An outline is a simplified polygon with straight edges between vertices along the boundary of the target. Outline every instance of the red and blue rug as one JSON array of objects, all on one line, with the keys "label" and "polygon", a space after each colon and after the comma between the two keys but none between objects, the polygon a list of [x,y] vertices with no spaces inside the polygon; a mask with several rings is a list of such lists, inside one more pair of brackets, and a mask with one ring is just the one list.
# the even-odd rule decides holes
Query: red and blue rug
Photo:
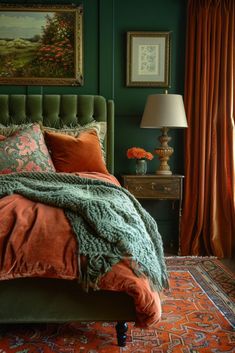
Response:
[{"label": "red and blue rug", "polygon": [[235,352],[235,283],[233,274],[222,265],[220,261],[214,258],[180,257],[166,258],[170,279],[170,289],[162,295],[163,316],[160,323],[148,330],[139,329],[129,323],[127,347],[121,348],[116,345],[115,328],[115,323],[98,323],[94,322],[84,323],[75,323],[60,325],[47,325],[15,326],[0,336],[0,353],[216,353],[225,352],[230,353]]}]

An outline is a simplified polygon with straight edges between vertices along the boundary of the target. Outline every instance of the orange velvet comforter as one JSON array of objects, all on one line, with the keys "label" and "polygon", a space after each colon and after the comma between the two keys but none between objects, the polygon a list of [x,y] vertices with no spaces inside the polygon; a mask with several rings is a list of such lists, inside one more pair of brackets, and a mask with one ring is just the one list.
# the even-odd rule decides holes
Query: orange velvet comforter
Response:
[{"label": "orange velvet comforter", "polygon": [[[35,277],[58,278],[72,280],[79,278],[78,263],[78,244],[70,225],[62,209],[29,200],[17,194],[13,194],[0,199],[0,280],[8,280],[20,277]],[[161,314],[161,306],[158,293],[151,290],[148,280],[144,277],[137,277],[128,265],[128,261],[125,260],[113,266],[112,270],[105,274],[99,281],[99,288],[109,290],[126,292],[134,298],[138,322],[136,323],[143,327],[147,327],[159,321]],[[80,176],[92,178],[98,178],[112,183],[119,184],[114,176],[95,173],[79,173]],[[81,258],[81,264],[85,263],[85,258]]]}]

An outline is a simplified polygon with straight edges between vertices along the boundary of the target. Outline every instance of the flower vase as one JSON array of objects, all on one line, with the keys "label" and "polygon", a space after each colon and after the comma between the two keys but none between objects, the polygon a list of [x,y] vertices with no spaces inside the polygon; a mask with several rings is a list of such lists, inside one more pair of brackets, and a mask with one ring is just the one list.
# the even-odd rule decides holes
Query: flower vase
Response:
[{"label": "flower vase", "polygon": [[136,174],[139,175],[145,175],[147,171],[147,163],[145,159],[136,159]]}]

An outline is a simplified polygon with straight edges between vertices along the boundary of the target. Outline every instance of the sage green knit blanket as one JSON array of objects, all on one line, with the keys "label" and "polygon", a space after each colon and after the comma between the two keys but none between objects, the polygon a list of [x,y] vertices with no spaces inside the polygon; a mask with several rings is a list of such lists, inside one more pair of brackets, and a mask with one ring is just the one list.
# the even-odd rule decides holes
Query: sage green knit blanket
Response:
[{"label": "sage green knit blanket", "polygon": [[125,189],[107,182],[77,176],[72,174],[46,173],[33,172],[16,174],[0,175],[0,197],[15,193],[23,196],[31,200],[62,208],[68,219],[77,238],[80,254],[87,256],[87,264],[86,273],[82,273],[80,280],[85,287],[97,285],[100,276],[111,269],[112,265],[127,257],[133,265],[133,269],[137,275],[146,274],[154,288],[159,291],[168,286],[166,266],[164,259],[162,241],[155,221],[132,195]]}]

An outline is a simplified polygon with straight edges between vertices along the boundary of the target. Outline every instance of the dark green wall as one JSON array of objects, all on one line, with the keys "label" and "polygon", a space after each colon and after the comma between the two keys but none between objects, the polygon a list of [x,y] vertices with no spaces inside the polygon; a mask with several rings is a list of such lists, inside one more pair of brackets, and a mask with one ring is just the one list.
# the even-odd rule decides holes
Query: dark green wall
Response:
[{"label": "dark green wall", "polygon": [[[185,28],[185,10],[184,1],[180,0],[153,0],[141,1],[142,0],[131,1],[133,0],[121,1],[116,0],[115,5],[115,76],[114,95],[116,103],[117,124],[116,131],[116,171],[122,173],[129,172],[133,172],[134,164],[130,161],[126,162],[125,152],[127,148],[133,145],[140,146],[152,151],[158,143],[157,137],[160,133],[160,130],[150,129],[140,129],[139,127],[146,99],[149,94],[159,93],[163,93],[165,89],[153,88],[135,88],[125,87],[126,53],[126,31],[172,31],[171,76],[171,87],[168,93],[183,93],[184,79]],[[175,153],[171,159],[171,166],[174,173],[182,172],[182,165],[179,153],[183,151],[177,147],[182,136],[180,132],[171,131],[172,139],[173,137],[172,146],[175,146]],[[153,161],[149,162],[149,171],[154,172],[158,163],[156,156]]]},{"label": "dark green wall", "polygon": [[[161,134],[159,130],[149,129],[139,129],[140,122],[147,96],[156,93],[163,93],[164,89],[152,88],[131,88],[125,86],[126,58],[126,31],[172,31],[171,58],[171,86],[169,93],[183,94],[184,81],[185,38],[186,16],[186,0],[82,0],[84,1],[74,0],[74,4],[83,4],[84,10],[84,87],[26,86],[0,86],[0,93],[56,93],[101,94],[108,98],[113,98],[115,102],[116,119],[115,124],[115,174],[119,177],[122,173],[134,173],[134,161],[126,158],[126,149],[133,146],[144,147],[151,152],[158,143],[157,136]],[[160,207],[157,203],[149,205],[150,211],[159,218],[159,225],[168,241],[168,243],[177,238],[177,228],[174,216],[168,206],[162,207],[162,201]],[[171,143],[175,151],[170,163],[174,173],[183,173],[183,130],[173,130],[169,132],[173,138]],[[37,3],[48,4],[66,4],[70,2],[61,0],[53,1],[12,1],[8,0],[7,3],[18,4],[33,4]],[[153,161],[148,163],[148,172],[154,172],[158,163],[156,156]]]}]

